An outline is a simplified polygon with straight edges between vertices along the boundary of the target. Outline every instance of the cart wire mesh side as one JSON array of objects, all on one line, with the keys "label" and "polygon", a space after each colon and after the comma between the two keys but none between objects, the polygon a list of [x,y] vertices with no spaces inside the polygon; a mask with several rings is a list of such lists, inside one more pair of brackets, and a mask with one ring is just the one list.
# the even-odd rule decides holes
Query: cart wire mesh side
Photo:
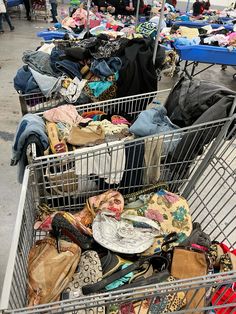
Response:
[{"label": "cart wire mesh side", "polygon": [[[46,97],[41,93],[32,93],[30,94],[20,94],[19,97],[21,108],[22,114],[31,113],[38,113],[43,112],[47,110],[67,103],[65,98],[57,94],[50,97]],[[119,98],[99,102],[91,103],[83,105],[83,104],[75,106],[78,108],[85,108],[90,105],[96,108],[96,106],[102,107],[101,104],[104,104],[104,107],[113,105],[114,107],[119,104],[120,105],[131,106],[132,102],[134,107],[139,108],[139,112],[140,111],[144,110],[146,105],[158,94],[162,94],[163,96],[167,97],[168,93],[171,89],[168,89],[157,92],[154,92],[141,94]],[[125,110],[122,112],[126,112]]]},{"label": "cart wire mesh side", "polygon": [[133,192],[145,186],[158,182],[165,182],[169,187],[172,192],[185,192],[185,198],[192,192],[190,187],[185,185],[199,173],[198,168],[206,157],[210,158],[219,143],[225,135],[226,129],[232,120],[229,118],[208,123],[181,129],[155,136],[150,136],[142,138],[101,145],[88,149],[80,149],[67,153],[45,156],[36,158],[32,165],[34,179],[36,191],[39,198],[39,202],[49,202],[52,206],[61,208],[65,207],[69,210],[74,210],[90,195],[95,193],[98,194],[108,189],[113,188],[118,189],[125,194]]},{"label": "cart wire mesh side", "polygon": [[[146,313],[151,313],[152,305],[156,305],[156,299],[161,300],[169,295],[175,296],[180,292],[186,294],[191,292],[194,298],[197,294],[201,295],[195,308],[187,304],[180,311],[171,313],[209,313],[208,310],[219,309],[228,313],[235,313],[236,305],[233,286],[236,281],[236,272],[220,273],[172,282],[167,282],[134,289],[125,289],[76,299],[37,306],[33,308],[27,308],[26,288],[27,284],[27,259],[30,248],[35,241],[45,235],[41,232],[33,230],[34,221],[37,205],[45,201],[55,207],[70,211],[78,210],[83,207],[84,200],[82,196],[86,197],[93,192],[75,193],[70,193],[71,178],[68,174],[54,180],[46,171],[50,164],[42,161],[41,163],[33,164],[26,170],[11,251],[4,284],[1,306],[5,313],[76,313],[80,314],[90,313],[92,308],[95,314],[101,306],[105,306],[108,314],[116,304],[126,306],[135,301],[137,313],[141,313],[141,306],[146,306]],[[185,154],[185,159],[180,161],[172,159],[168,162],[166,149],[161,159],[160,176],[159,181],[165,181],[171,191],[183,194],[188,200],[193,221],[199,222],[203,230],[209,234],[212,240],[224,241],[232,249],[236,244],[235,230],[236,204],[235,194],[236,186],[235,178],[236,164],[235,150],[236,144],[235,127],[229,133],[228,128],[229,124],[224,121],[218,121],[218,134],[214,142],[205,147],[205,150],[190,163]],[[170,145],[181,134],[183,139],[185,135],[195,134],[194,148],[196,145],[196,138],[203,143],[204,139],[199,137],[199,127],[206,139],[208,132],[214,132],[213,124],[208,124],[161,135],[164,139],[164,144],[168,140]],[[75,167],[75,162],[82,159],[82,155],[73,154],[57,160],[53,167],[60,167],[63,172],[65,164]],[[148,166],[135,165],[134,160],[138,160],[136,155],[123,175],[134,173],[140,169],[148,171]],[[218,301],[228,287],[231,292],[223,303],[216,302],[212,304],[210,294],[214,293],[218,295]],[[105,178],[108,180],[115,175],[120,176],[120,171],[116,168]],[[178,175],[173,177],[173,170],[180,165],[184,167]],[[135,186],[130,182],[126,187],[124,194],[131,192]],[[136,187],[140,189],[146,185],[139,181]],[[43,177],[42,181],[38,180],[39,171]],[[132,143],[133,146],[137,145],[137,141]],[[193,151],[193,147],[189,147],[189,151]],[[85,183],[90,181],[85,177]],[[96,193],[105,189],[101,188]],[[84,160],[88,161],[88,155]],[[174,167],[170,172],[170,166]],[[151,167],[153,173],[155,168]]]}]

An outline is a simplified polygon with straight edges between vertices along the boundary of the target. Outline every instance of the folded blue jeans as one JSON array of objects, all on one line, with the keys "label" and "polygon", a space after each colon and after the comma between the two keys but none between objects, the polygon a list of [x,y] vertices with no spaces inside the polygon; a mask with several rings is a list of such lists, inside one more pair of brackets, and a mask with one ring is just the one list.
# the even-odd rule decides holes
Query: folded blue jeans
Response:
[{"label": "folded blue jeans", "polygon": [[91,65],[90,70],[93,73],[98,77],[102,79],[103,79],[112,75],[121,69],[122,63],[121,59],[117,57],[111,57],[106,61],[103,59],[98,60],[94,60]]},{"label": "folded blue jeans", "polygon": [[73,78],[78,77],[81,81],[82,77],[80,70],[80,65],[77,63],[64,59],[66,60],[58,61],[55,63],[55,67],[57,70],[58,71],[62,73],[60,74],[67,74],[70,78],[75,79]]}]

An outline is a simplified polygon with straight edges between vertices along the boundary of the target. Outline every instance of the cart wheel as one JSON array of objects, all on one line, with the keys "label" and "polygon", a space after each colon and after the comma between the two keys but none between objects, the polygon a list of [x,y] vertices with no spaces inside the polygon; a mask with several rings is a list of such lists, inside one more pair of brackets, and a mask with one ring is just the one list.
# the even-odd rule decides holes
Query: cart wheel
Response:
[{"label": "cart wheel", "polygon": [[236,80],[236,72],[233,76],[233,79]]}]

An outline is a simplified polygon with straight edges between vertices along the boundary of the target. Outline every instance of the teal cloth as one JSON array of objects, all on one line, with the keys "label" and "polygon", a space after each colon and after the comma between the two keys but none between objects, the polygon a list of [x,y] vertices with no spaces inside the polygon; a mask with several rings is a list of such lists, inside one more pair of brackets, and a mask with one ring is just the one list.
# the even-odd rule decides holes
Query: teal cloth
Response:
[{"label": "teal cloth", "polygon": [[97,97],[98,97],[104,92],[111,86],[112,86],[113,82],[107,81],[94,81],[96,82],[92,82],[88,83],[89,88],[92,90],[94,96]]},{"label": "teal cloth", "polygon": [[[113,82],[109,81],[95,81],[93,82],[89,82],[88,85],[89,87],[92,91],[94,96],[97,97],[98,97],[104,92],[111,86],[113,85]],[[119,73],[117,71],[115,74],[115,80],[117,81],[119,77]]]},{"label": "teal cloth", "polygon": [[[121,286],[128,282],[133,276],[133,272],[131,272],[127,274],[123,277],[117,280],[116,280],[110,284],[105,287],[105,289],[109,291],[110,290],[112,290]],[[130,265],[130,263],[124,263],[126,264],[122,265],[121,269],[124,269]]]}]

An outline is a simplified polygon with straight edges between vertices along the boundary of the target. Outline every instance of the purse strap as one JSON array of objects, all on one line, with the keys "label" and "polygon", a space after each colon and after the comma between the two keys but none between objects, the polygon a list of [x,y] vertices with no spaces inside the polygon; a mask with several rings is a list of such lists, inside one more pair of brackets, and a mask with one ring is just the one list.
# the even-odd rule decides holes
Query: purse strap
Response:
[{"label": "purse strap", "polygon": [[128,194],[124,195],[124,200],[128,200],[131,199],[136,198],[141,195],[144,194],[150,193],[157,190],[158,189],[163,189],[163,188],[167,190],[168,190],[168,185],[165,183],[157,183],[155,184],[154,184],[136,192],[135,192]]},{"label": "purse strap", "polygon": [[98,292],[102,290],[108,285],[117,280],[134,271],[140,267],[144,262],[149,261],[151,262],[151,260],[158,259],[161,261],[166,263],[165,268],[167,269],[169,265],[169,261],[165,258],[157,254],[152,256],[143,258],[140,259],[127,267],[116,272],[110,276],[106,278],[105,278],[98,282],[93,284],[87,285],[82,287],[82,291],[84,295],[88,295],[89,294]]}]

